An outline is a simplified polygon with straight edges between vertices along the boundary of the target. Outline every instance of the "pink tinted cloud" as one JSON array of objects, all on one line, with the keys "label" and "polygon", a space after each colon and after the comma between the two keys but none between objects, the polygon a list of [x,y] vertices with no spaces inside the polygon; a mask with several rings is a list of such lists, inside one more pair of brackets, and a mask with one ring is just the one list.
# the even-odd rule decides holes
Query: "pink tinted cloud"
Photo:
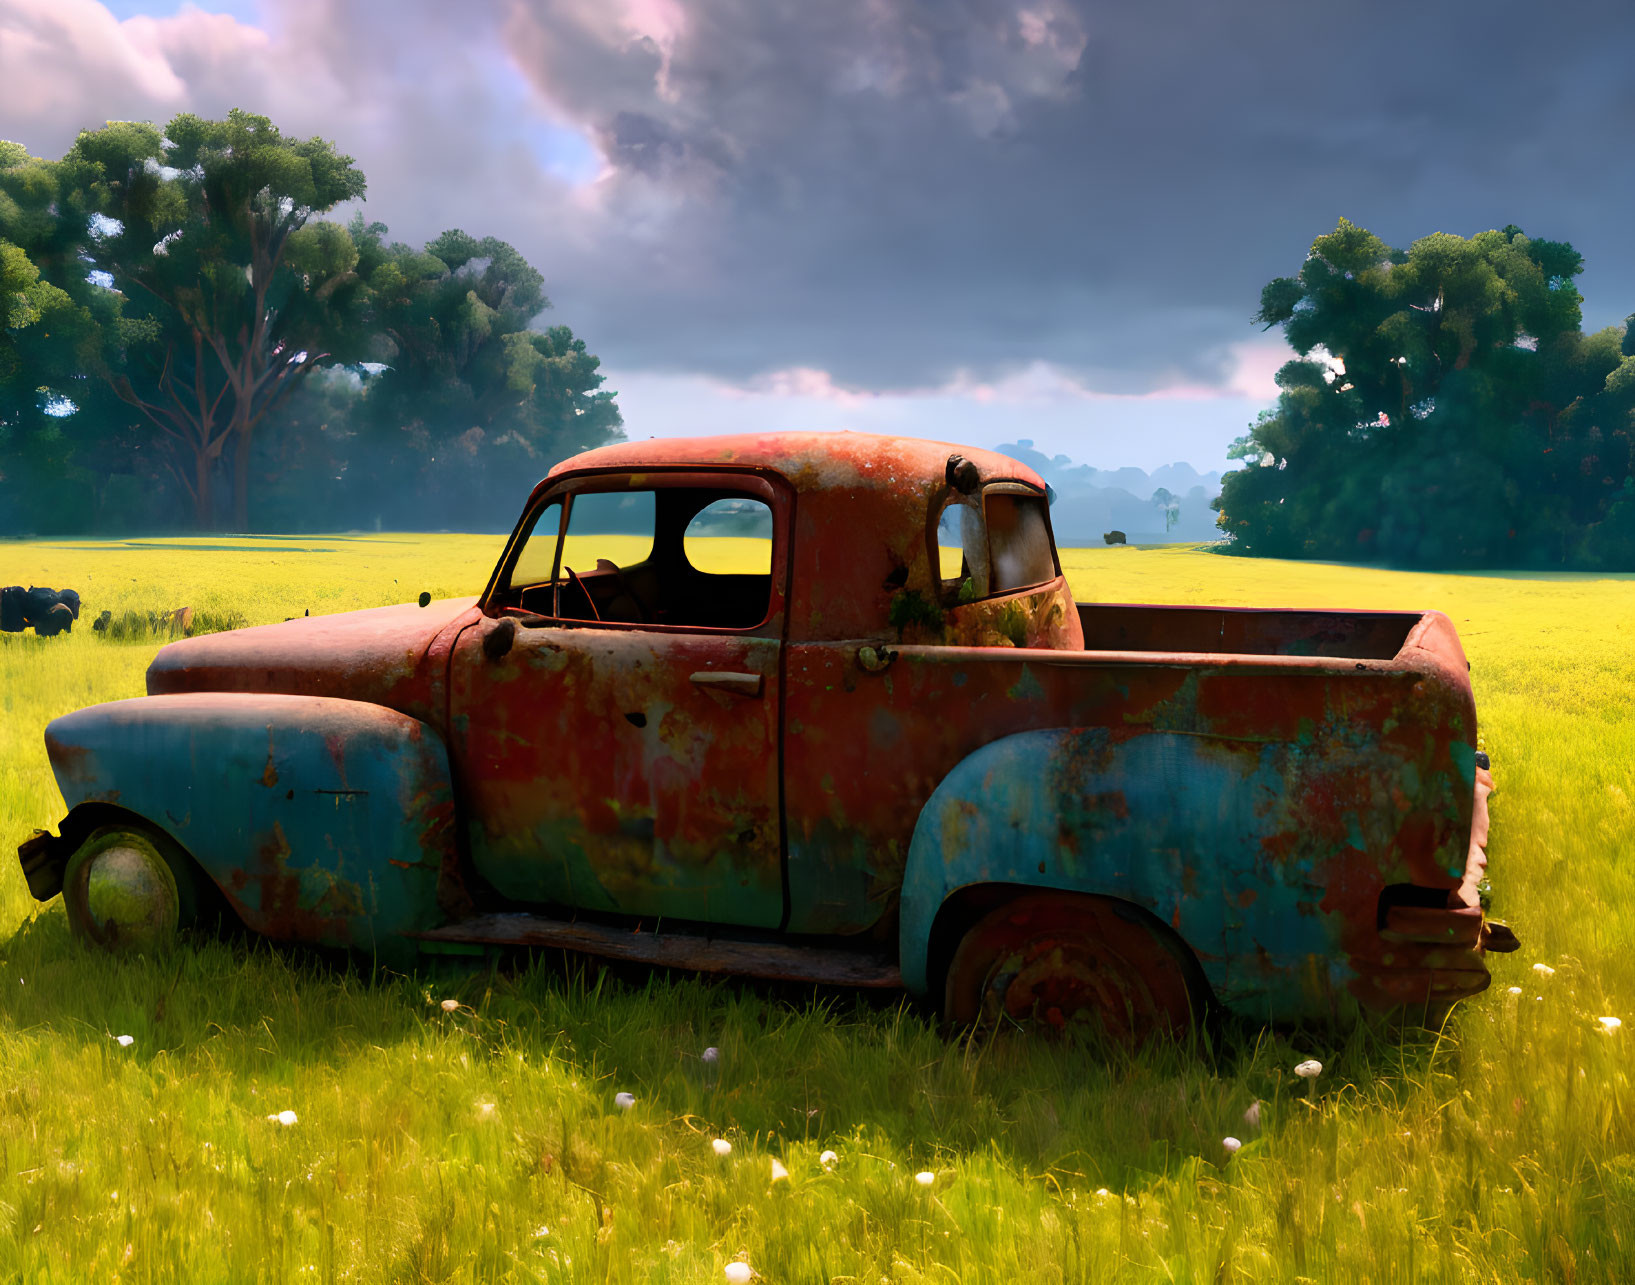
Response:
[{"label": "pink tinted cloud", "polygon": [[264,77],[269,45],[267,33],[227,15],[208,13],[188,5],[169,17],[136,16],[121,22],[96,0],[0,0],[0,135],[25,143],[35,154],[56,156],[67,148],[81,129],[96,128],[109,119],[148,119],[162,122],[174,113],[195,108],[203,89],[213,82],[237,94],[252,93]]},{"label": "pink tinted cloud", "polygon": [[1279,393],[1273,377],[1282,364],[1295,355],[1285,344],[1261,341],[1232,345],[1227,379],[1217,385],[1177,382],[1139,393],[1104,392],[1057,366],[1040,360],[998,379],[977,379],[963,371],[941,385],[877,393],[837,383],[829,371],[812,367],[789,367],[740,383],[712,380],[712,386],[724,397],[804,398],[842,406],[854,406],[876,399],[959,398],[979,404],[1053,405],[1087,401],[1136,402],[1239,400],[1270,404]]},{"label": "pink tinted cloud", "polygon": [[0,78],[8,105],[48,118],[76,106],[92,85],[103,96],[143,102],[179,102],[185,97],[186,86],[150,37],[133,38],[129,25],[120,22],[97,0],[0,0]]}]

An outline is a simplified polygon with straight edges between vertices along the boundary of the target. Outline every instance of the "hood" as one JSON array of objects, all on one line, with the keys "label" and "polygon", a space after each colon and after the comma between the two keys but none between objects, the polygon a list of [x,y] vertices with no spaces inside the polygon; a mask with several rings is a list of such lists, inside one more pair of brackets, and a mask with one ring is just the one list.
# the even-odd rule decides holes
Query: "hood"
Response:
[{"label": "hood", "polygon": [[440,723],[448,646],[464,618],[476,619],[476,597],[435,601],[425,608],[408,604],[289,621],[182,640],[163,647],[147,671],[148,695],[219,691],[323,696],[377,703],[423,721]]}]

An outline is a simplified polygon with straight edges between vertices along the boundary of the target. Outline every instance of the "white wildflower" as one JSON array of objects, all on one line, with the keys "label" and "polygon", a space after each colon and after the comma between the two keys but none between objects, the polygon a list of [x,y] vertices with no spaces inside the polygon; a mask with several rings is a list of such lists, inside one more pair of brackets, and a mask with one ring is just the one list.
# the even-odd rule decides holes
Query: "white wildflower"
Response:
[{"label": "white wildflower", "polygon": [[495,1103],[487,1101],[483,1101],[476,1104],[476,1111],[479,1119],[487,1120],[493,1117],[496,1109]]},{"label": "white wildflower", "polygon": [[838,1157],[836,1152],[832,1150],[824,1150],[819,1157],[820,1166],[826,1171],[832,1171],[838,1161]]},{"label": "white wildflower", "polygon": [[1294,1069],[1294,1075],[1304,1079],[1311,1079],[1320,1075],[1323,1069],[1323,1065],[1320,1061],[1313,1059],[1308,1059],[1296,1065]]},{"label": "white wildflower", "polygon": [[713,1046],[704,1049],[700,1059],[707,1064],[715,1064],[719,1059],[719,1049]]},{"label": "white wildflower", "polygon": [[1243,1120],[1246,1126],[1252,1130],[1258,1130],[1261,1126],[1262,1107],[1259,1100],[1254,1100],[1243,1114]]},{"label": "white wildflower", "polygon": [[1518,986],[1511,986],[1507,988],[1507,993],[1512,996],[1518,996],[1522,994],[1522,989]]},{"label": "white wildflower", "polygon": [[1243,1144],[1237,1137],[1228,1136],[1222,1139],[1222,1147],[1229,1155],[1234,1154],[1239,1151]]},{"label": "white wildflower", "polygon": [[770,1181],[774,1183],[788,1178],[788,1172],[785,1166],[776,1158],[772,1158],[770,1164]]},{"label": "white wildflower", "polygon": [[456,999],[451,998],[441,1001],[441,1007],[444,1012],[452,1013],[457,1011],[461,1007],[460,1002]]},{"label": "white wildflower", "polygon": [[273,1122],[285,1127],[294,1126],[298,1121],[297,1114],[292,1110],[287,1109],[273,1114],[269,1114],[266,1118],[269,1122]]},{"label": "white wildflower", "polygon": [[134,1043],[134,1037],[127,1034],[122,1034],[115,1037],[116,1042],[123,1048],[131,1047]]},{"label": "white wildflower", "polygon": [[722,1157],[728,1156],[732,1150],[732,1144],[727,1140],[723,1138],[716,1138],[711,1143],[712,1149],[717,1156]]},{"label": "white wildflower", "polygon": [[935,1181],[935,1173],[932,1171],[921,1171],[915,1175],[915,1182],[923,1187],[929,1187],[933,1185]]},{"label": "white wildflower", "polygon": [[726,1279],[734,1285],[743,1285],[753,1279],[754,1272],[748,1263],[736,1261],[725,1265],[724,1272]]},{"label": "white wildflower", "polygon": [[621,1111],[628,1111],[634,1107],[636,1101],[635,1096],[628,1092],[621,1092],[615,1095],[614,1103]]},{"label": "white wildflower", "polygon": [[1532,964],[1532,970],[1542,977],[1549,977],[1555,975],[1556,969],[1541,962]]},{"label": "white wildflower", "polygon": [[1622,1026],[1621,1019],[1615,1016],[1602,1016],[1597,1019],[1602,1032],[1609,1033],[1614,1032]]}]

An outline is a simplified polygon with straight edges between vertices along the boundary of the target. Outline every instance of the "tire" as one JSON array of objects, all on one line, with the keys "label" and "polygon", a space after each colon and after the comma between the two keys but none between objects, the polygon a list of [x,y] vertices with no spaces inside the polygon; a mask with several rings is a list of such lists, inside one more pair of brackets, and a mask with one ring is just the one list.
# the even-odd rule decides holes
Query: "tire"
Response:
[{"label": "tire", "polygon": [[1138,1044],[1155,1035],[1184,1035],[1202,1020],[1205,985],[1186,947],[1138,908],[1104,898],[1060,892],[1022,893],[978,919],[960,939],[944,979],[944,1016],[960,1025],[995,1025],[1006,1022],[1048,1031],[1097,1030],[1119,1044]]},{"label": "tire", "polygon": [[132,824],[101,827],[87,836],[67,862],[64,873],[63,897],[72,934],[96,948],[116,953],[161,953],[175,944],[181,928],[191,925],[196,918],[198,901],[188,858],[165,837]]}]

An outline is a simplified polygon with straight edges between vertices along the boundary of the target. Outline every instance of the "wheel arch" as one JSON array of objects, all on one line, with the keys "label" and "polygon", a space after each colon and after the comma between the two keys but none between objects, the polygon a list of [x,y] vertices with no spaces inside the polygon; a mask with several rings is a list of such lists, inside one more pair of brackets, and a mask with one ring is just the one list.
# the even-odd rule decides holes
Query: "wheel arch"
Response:
[{"label": "wheel arch", "polygon": [[[74,853],[97,831],[110,828],[130,829],[157,841],[162,854],[182,861],[197,900],[195,917],[198,922],[216,921],[225,926],[243,926],[226,892],[187,846],[171,830],[142,813],[106,800],[90,800],[74,806],[59,824],[57,835],[46,835],[41,858],[37,858],[28,874],[31,891],[42,901],[62,891],[64,875]],[[49,878],[53,891],[41,898],[35,884]]]},{"label": "wheel arch", "polygon": [[[1279,747],[1228,743],[1163,730],[1093,727],[1045,729],[1018,733],[985,744],[958,763],[935,788],[918,817],[904,867],[898,954],[905,987],[917,995],[934,995],[949,954],[950,923],[993,899],[1025,890],[1090,895],[1137,910],[1182,947],[1214,998],[1226,999],[1228,944],[1237,937],[1274,941],[1293,959],[1330,952],[1327,926],[1319,917],[1288,913],[1287,890],[1260,854],[1281,815],[1263,805],[1281,786]],[[1259,900],[1233,895],[1264,890]]]}]

